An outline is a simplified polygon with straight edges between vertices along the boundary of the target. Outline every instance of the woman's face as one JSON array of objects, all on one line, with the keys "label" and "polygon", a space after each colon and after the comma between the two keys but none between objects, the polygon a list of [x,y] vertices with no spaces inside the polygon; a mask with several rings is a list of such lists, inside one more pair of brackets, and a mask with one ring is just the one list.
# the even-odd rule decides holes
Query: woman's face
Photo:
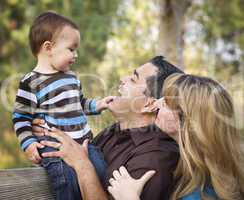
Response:
[{"label": "woman's face", "polygon": [[175,139],[177,139],[177,137],[179,129],[179,116],[178,111],[175,111],[168,107],[163,98],[157,101],[156,104],[159,110],[157,115],[156,118],[155,124],[163,131],[169,135],[171,137]]}]

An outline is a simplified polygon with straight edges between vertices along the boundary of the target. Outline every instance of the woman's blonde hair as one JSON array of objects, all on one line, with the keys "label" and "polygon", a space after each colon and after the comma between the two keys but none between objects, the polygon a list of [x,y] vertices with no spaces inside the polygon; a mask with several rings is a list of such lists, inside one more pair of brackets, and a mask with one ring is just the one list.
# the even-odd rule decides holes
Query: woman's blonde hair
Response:
[{"label": "woman's blonde hair", "polygon": [[212,199],[204,193],[204,188],[207,186],[213,187],[219,199],[230,200],[244,200],[244,168],[243,153],[241,149],[241,138],[236,126],[233,104],[230,96],[220,84],[209,78],[183,74],[174,74],[167,78],[164,84],[163,93],[167,105],[173,109],[179,111],[180,129],[178,139],[180,154],[180,159],[175,174],[175,178],[177,182],[175,190],[171,199],[178,199],[192,192],[196,189],[200,189],[202,199]]}]

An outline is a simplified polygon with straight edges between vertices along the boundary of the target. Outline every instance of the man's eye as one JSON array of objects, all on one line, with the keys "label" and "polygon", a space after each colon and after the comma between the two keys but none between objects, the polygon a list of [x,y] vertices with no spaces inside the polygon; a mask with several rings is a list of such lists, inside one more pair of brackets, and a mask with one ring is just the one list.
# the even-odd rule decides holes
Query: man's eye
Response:
[{"label": "man's eye", "polygon": [[134,78],[129,79],[133,82],[135,82]]}]

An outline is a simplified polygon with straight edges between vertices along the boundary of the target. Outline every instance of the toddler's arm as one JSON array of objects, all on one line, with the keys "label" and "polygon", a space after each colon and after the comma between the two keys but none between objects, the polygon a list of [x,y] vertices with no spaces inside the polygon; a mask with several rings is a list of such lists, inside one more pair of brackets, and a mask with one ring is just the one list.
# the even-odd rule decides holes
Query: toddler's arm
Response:
[{"label": "toddler's arm", "polygon": [[[14,128],[17,136],[20,143],[21,149],[25,152],[29,146],[34,143],[38,143],[37,140],[36,135],[35,137],[32,133],[32,123],[34,111],[36,109],[37,103],[37,99],[34,92],[31,89],[28,82],[28,79],[22,79],[20,82],[16,97],[16,101],[14,106],[13,119]],[[32,156],[36,156],[35,150],[36,144],[31,146],[33,147],[29,149],[27,155],[29,159],[32,151],[35,154]],[[33,159],[30,160],[33,161]]]},{"label": "toddler's arm", "polygon": [[93,115],[100,114],[101,111],[107,109],[108,107],[109,102],[111,102],[112,101],[114,97],[113,96],[109,96],[104,98],[100,100],[91,99],[85,98],[83,93],[82,91],[82,87],[80,83],[80,93],[81,105],[85,114],[88,115]]}]

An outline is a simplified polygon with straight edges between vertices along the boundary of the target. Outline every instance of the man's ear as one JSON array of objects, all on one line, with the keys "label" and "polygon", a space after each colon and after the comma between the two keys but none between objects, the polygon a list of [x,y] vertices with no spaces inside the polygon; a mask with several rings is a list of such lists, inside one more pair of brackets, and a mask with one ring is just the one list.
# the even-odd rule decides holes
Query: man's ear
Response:
[{"label": "man's ear", "polygon": [[48,55],[51,55],[52,46],[52,42],[48,41],[45,41],[42,45],[41,50],[42,48],[42,51]]},{"label": "man's ear", "polygon": [[153,98],[148,98],[145,104],[141,110],[142,113],[155,113],[158,109],[157,105],[155,103],[157,100]]}]

